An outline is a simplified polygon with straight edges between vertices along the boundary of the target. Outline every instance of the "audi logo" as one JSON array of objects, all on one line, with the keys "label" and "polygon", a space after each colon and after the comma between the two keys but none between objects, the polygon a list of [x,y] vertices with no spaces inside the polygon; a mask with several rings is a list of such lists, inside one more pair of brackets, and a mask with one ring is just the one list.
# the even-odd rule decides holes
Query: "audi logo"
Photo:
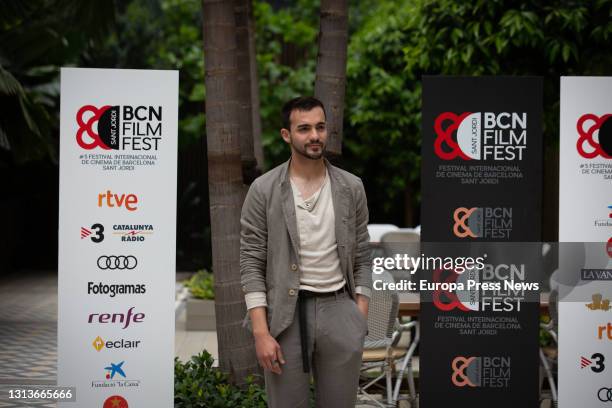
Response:
[{"label": "audi logo", "polygon": [[113,255],[109,256],[104,255],[99,257],[97,261],[97,265],[100,269],[107,270],[115,270],[134,269],[137,265],[137,261],[136,257],[131,255],[125,256],[124,255],[116,256]]},{"label": "audi logo", "polygon": [[597,394],[598,399],[602,402],[612,402],[612,388],[607,388],[606,387],[599,389],[599,390]]}]

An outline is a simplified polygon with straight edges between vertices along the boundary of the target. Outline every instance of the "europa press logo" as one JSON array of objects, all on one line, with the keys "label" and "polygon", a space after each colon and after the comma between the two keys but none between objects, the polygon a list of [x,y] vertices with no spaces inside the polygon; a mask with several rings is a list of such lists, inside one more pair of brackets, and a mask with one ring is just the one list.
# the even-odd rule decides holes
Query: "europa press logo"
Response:
[{"label": "europa press logo", "polygon": [[474,388],[478,387],[487,388],[508,388],[511,377],[511,357],[500,357],[496,356],[492,357],[484,356],[480,357],[472,356],[468,357],[462,356],[457,356],[452,360],[451,365],[452,370],[451,381],[456,387],[470,387]]},{"label": "europa press logo", "polygon": [[608,159],[612,159],[612,114],[606,114],[599,116],[589,113],[581,116],[578,120],[576,125],[578,134],[578,138],[576,147],[578,152],[583,158],[590,159],[601,157]]},{"label": "europa press logo", "polygon": [[81,149],[90,150],[98,148],[104,150],[156,151],[159,147],[159,143],[162,137],[162,106],[116,106],[106,105],[99,107],[92,105],[84,105],[77,111],[76,118],[78,129],[76,135],[76,140]]},{"label": "europa press logo", "polygon": [[444,112],[435,119],[434,128],[437,137],[434,143],[434,152],[441,160],[453,160],[459,158],[465,160],[483,160],[506,161],[523,160],[527,142],[527,113],[503,112],[499,113],[487,112],[466,112],[459,114]]},{"label": "europa press logo", "polygon": [[509,239],[513,228],[513,214],[512,207],[474,207],[470,208],[464,207],[457,207],[453,213],[453,234],[459,238],[477,238],[500,239]]}]

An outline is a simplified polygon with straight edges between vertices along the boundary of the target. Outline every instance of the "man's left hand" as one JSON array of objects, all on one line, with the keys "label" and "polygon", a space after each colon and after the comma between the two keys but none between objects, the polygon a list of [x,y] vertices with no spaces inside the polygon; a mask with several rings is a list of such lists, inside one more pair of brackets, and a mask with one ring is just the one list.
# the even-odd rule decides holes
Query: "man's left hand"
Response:
[{"label": "man's left hand", "polygon": [[369,302],[369,298],[365,296],[358,294],[356,295],[357,305],[360,311],[363,315],[366,320],[367,320],[368,314]]}]

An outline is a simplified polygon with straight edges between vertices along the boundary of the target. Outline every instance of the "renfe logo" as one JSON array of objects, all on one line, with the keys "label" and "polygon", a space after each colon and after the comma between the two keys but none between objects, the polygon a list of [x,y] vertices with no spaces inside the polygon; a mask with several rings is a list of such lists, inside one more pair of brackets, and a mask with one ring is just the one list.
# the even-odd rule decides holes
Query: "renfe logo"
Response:
[{"label": "renfe logo", "polygon": [[577,130],[579,137],[577,141],[577,150],[580,155],[585,158],[590,159],[600,156],[607,159],[612,158],[612,114],[605,114],[600,117],[589,113],[581,116],[577,122]]},{"label": "renfe logo", "polygon": [[162,134],[162,107],[142,106],[114,106],[106,105],[99,108],[92,105],[85,105],[79,109],[76,115],[76,120],[79,128],[76,135],[77,145],[86,150],[91,150],[97,147],[106,150],[124,150],[141,151],[158,150]]},{"label": "renfe logo", "polygon": [[130,307],[127,314],[121,313],[112,313],[114,314],[106,313],[93,313],[89,315],[88,319],[88,323],[97,323],[101,324],[114,323],[120,323],[124,324],[122,329],[126,329],[131,323],[141,323],[145,317],[145,313],[139,313],[133,314],[134,307]]},{"label": "renfe logo", "polygon": [[110,191],[112,190],[108,190],[104,193],[98,194],[98,207],[102,207],[104,206],[112,208],[115,207],[125,207],[129,211],[133,211],[137,210],[138,198],[135,194],[115,194]]},{"label": "renfe logo", "polygon": [[437,137],[434,143],[434,151],[439,158],[445,160],[452,160],[458,157],[464,160],[487,160],[504,161],[523,160],[527,142],[527,113],[503,112],[499,113],[487,112],[466,112],[458,115],[451,112],[444,112],[435,119],[434,127]]}]

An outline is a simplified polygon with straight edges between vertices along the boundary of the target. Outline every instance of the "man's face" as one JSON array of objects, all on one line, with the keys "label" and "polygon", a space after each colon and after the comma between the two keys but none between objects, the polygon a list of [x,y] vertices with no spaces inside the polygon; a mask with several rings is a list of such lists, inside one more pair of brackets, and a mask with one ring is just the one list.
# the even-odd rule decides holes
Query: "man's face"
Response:
[{"label": "man's face", "polygon": [[326,147],[327,136],[327,132],[324,112],[320,107],[316,107],[308,111],[293,110],[290,115],[290,130],[282,129],[281,134],[284,140],[290,144],[292,151],[308,159],[317,160],[322,157]]}]

